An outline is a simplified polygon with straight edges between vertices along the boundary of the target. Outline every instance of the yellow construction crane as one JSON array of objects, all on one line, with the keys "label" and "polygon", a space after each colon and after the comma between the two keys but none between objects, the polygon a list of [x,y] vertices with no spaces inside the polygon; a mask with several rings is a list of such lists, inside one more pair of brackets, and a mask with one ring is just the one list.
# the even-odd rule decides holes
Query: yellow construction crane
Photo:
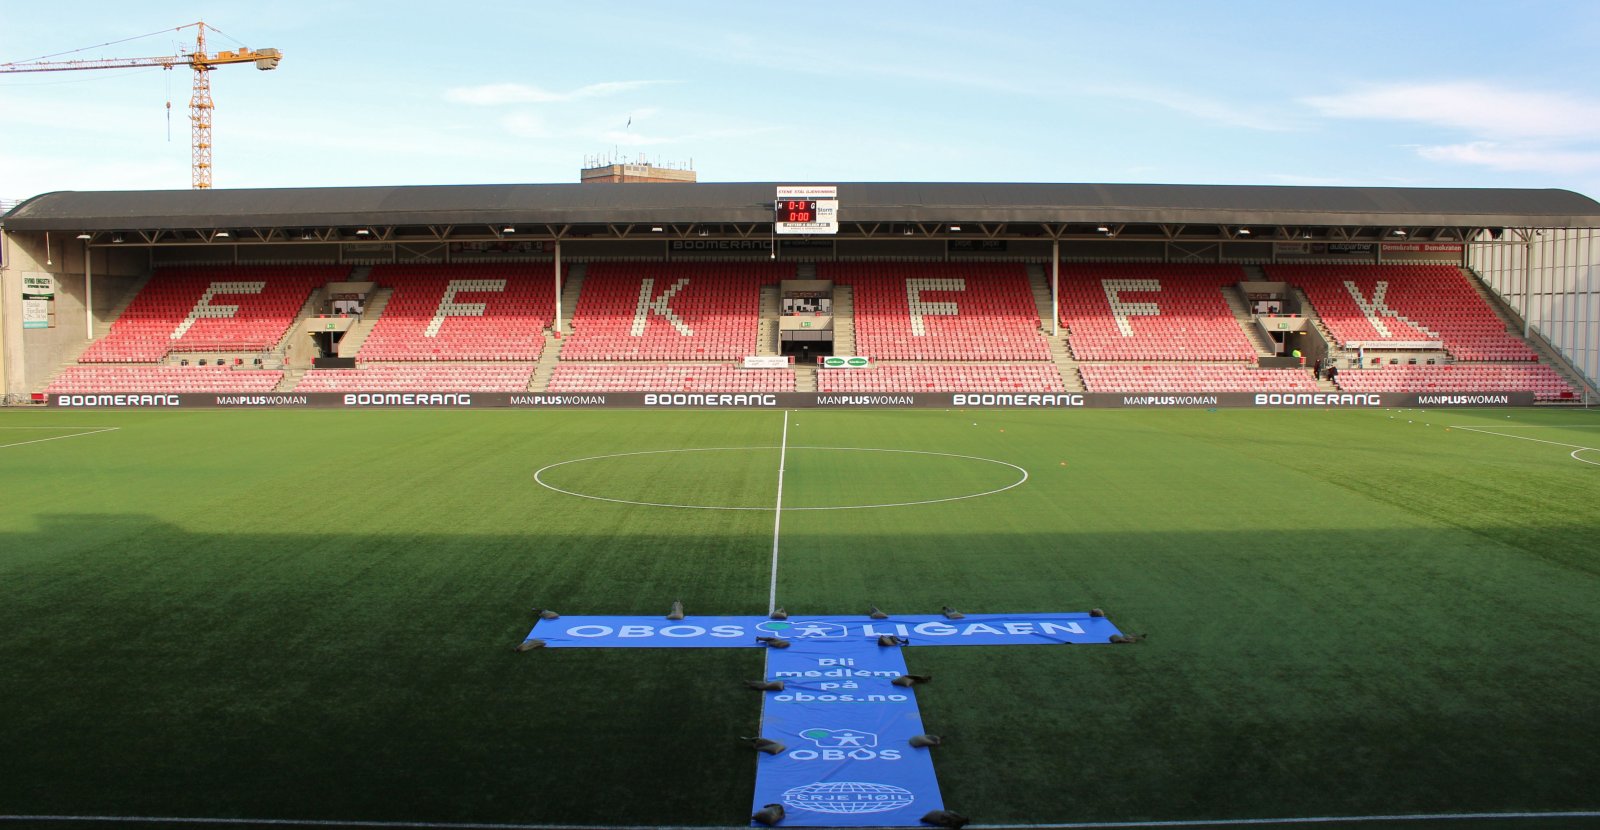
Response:
[{"label": "yellow construction crane", "polygon": [[192,128],[192,186],[198,190],[212,187],[212,116],[213,106],[208,72],[219,66],[253,62],[259,70],[275,70],[281,58],[281,51],[273,48],[253,50],[243,46],[235,51],[223,51],[208,55],[206,48],[206,24],[202,21],[177,27],[173,31],[192,28],[196,30],[194,51],[190,53],[156,57],[59,61],[37,60],[0,64],[0,73],[11,73],[149,67],[158,67],[169,70],[179,66],[188,66],[194,70],[193,90],[190,105]]}]

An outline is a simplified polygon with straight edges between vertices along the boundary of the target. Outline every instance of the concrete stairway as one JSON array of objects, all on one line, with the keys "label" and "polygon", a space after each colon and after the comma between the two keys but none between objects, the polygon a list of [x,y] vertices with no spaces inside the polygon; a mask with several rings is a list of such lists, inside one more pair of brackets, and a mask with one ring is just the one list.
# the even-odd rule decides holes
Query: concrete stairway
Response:
[{"label": "concrete stairway", "polygon": [[[1051,357],[1068,391],[1084,392],[1083,382],[1075,360],[1069,348],[1065,329],[1057,326],[1054,306],[1052,302],[1048,277],[1043,265],[1034,263],[1026,266],[1027,273],[1039,316],[1041,333],[1046,339]],[[1051,335],[1052,330],[1058,330],[1058,334]]]},{"label": "concrete stairway", "polygon": [[529,384],[528,391],[533,392],[546,392],[553,377],[553,373],[559,362],[559,354],[565,341],[546,334],[546,342]]},{"label": "concrete stairway", "polygon": [[298,342],[294,339],[305,334],[305,322],[316,314],[317,309],[322,308],[326,301],[327,291],[325,286],[319,286],[311,292],[287,330],[274,347],[263,357],[266,368],[272,369],[283,368],[287,365],[289,349],[293,348],[301,355],[313,349],[312,343],[306,342]]},{"label": "concrete stairway", "polygon": [[835,284],[833,290],[833,323],[834,327],[833,338],[833,352],[837,355],[853,356],[857,354],[854,332],[853,301],[853,286]]},{"label": "concrete stairway", "polygon": [[1256,323],[1254,315],[1250,312],[1247,299],[1237,286],[1229,286],[1221,289],[1225,301],[1239,325],[1250,341],[1258,356],[1269,356],[1275,353],[1272,343]]},{"label": "concrete stairway", "polygon": [[359,321],[348,330],[338,344],[338,356],[344,358],[354,358],[359,350],[374,329],[393,293],[393,289],[383,288],[376,288],[368,298]]},{"label": "concrete stairway", "polygon": [[1081,392],[1086,391],[1077,363],[1070,353],[1064,336],[1049,338],[1051,359],[1062,378],[1064,386],[1067,391]]},{"label": "concrete stairway", "polygon": [[1329,356],[1335,366],[1342,368],[1352,365],[1358,356],[1356,351],[1342,348],[1326,324],[1317,313],[1309,298],[1301,288],[1290,285],[1290,294],[1299,305],[1300,312],[1329,346]]},{"label": "concrete stairway", "polygon": [[[125,290],[123,295],[103,317],[95,319],[91,332],[91,338],[63,348],[60,354],[60,361],[54,370],[40,383],[34,385],[32,392],[42,392],[66,369],[76,364],[81,356],[92,344],[108,334],[114,321],[123,314],[136,296],[141,292],[151,279],[151,274],[146,274],[135,281]],[[103,285],[103,279],[97,279],[97,285]]]},{"label": "concrete stairway", "polygon": [[817,369],[815,365],[798,365],[794,366],[795,378],[795,387],[797,392],[813,393],[817,391]]},{"label": "concrete stairway", "polygon": [[282,393],[293,391],[309,369],[306,367],[293,367],[284,369],[284,376],[274,389],[274,392]]},{"label": "concrete stairway", "polygon": [[1042,265],[1036,263],[1025,266],[1040,319],[1041,330],[1047,332],[1053,331],[1053,322],[1056,316],[1052,307],[1050,288],[1047,275]]},{"label": "concrete stairway", "polygon": [[571,321],[576,310],[586,272],[586,263],[572,263],[567,268],[567,276],[561,293],[561,312],[562,318],[559,330],[563,338],[570,336],[573,332]]},{"label": "concrete stairway", "polygon": [[780,288],[776,285],[760,287],[760,317],[755,355],[760,356],[771,356],[779,353]]}]

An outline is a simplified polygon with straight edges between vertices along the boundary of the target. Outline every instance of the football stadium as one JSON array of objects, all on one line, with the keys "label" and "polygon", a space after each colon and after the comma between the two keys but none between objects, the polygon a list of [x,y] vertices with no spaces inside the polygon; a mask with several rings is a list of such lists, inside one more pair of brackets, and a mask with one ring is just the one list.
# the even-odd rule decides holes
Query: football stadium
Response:
[{"label": "football stadium", "polygon": [[1595,415],[1597,203],[1569,191],[1172,185],[662,183],[44,193],[4,216],[5,361],[0,463],[12,494],[3,516],[0,801],[6,824],[465,827],[987,826],[1052,827],[1277,825],[1571,827],[1600,822],[1600,601],[1600,416]]}]

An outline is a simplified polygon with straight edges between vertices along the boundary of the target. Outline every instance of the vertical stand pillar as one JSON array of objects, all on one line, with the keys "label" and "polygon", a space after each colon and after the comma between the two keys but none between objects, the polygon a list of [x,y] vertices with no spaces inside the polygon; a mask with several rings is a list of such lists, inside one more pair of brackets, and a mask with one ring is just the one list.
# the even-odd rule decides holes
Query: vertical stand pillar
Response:
[{"label": "vertical stand pillar", "polygon": [[561,242],[559,238],[554,242],[554,283],[555,299],[554,330],[557,337],[561,337],[562,325],[562,298],[563,288],[561,276],[562,272]]}]

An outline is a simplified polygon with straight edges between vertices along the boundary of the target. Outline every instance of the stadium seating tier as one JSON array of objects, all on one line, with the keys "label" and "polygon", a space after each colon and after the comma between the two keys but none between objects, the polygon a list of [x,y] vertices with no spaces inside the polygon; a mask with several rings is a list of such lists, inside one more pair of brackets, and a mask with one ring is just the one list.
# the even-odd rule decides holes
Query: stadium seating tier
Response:
[{"label": "stadium seating tier", "polygon": [[817,386],[820,393],[917,392],[930,391],[1064,392],[1062,378],[1053,364],[1027,363],[1007,364],[976,364],[948,363],[944,364],[897,364],[881,365],[866,369],[824,369],[817,372]]},{"label": "stadium seating tier", "polygon": [[592,263],[587,266],[583,286],[571,323],[573,332],[562,348],[563,360],[727,360],[756,354],[760,328],[760,288],[793,276],[793,267],[758,263]]},{"label": "stadium seating tier", "polygon": [[855,353],[881,360],[1050,360],[1049,349],[1041,331],[1039,313],[1024,266],[1012,264],[964,263],[818,263],[817,276],[852,288]]},{"label": "stadium seating tier", "polygon": [[361,362],[478,360],[536,361],[545,346],[544,330],[554,317],[553,290],[548,266],[508,262],[504,264],[383,265],[373,268],[370,278],[379,286],[393,291],[377,322],[355,357]]},{"label": "stadium seating tier", "polygon": [[1318,390],[1316,382],[1308,371],[1301,369],[1261,369],[1239,365],[1207,364],[1154,364],[1118,363],[1114,364],[1082,364],[1078,367],[1087,390],[1093,392],[1138,392],[1159,393],[1182,392],[1314,392]]},{"label": "stadium seating tier", "polygon": [[527,391],[536,363],[369,363],[355,369],[314,369],[306,373],[295,387],[295,392],[460,391],[493,392],[518,392]]},{"label": "stadium seating tier", "polygon": [[1445,265],[1273,265],[1264,267],[1269,278],[1301,287],[1321,318],[1339,343],[1440,342],[1451,355],[1462,361],[1535,361],[1538,357],[1527,344],[1507,330],[1506,324],[1473,287],[1461,268]]},{"label": "stadium seating tier", "polygon": [[795,376],[793,371],[785,369],[747,369],[724,364],[652,364],[615,364],[609,365],[565,364],[557,366],[547,391],[556,393],[587,392],[669,391],[708,392],[795,392]]},{"label": "stadium seating tier", "polygon": [[1537,401],[1569,400],[1576,396],[1575,390],[1550,366],[1543,364],[1507,364],[1481,363],[1473,364],[1384,366],[1379,368],[1344,371],[1337,374],[1336,383],[1341,389],[1358,392],[1414,392],[1425,393],[1466,392],[1533,392]]},{"label": "stadium seating tier", "polygon": [[284,376],[284,372],[271,370],[239,370],[224,366],[200,367],[91,365],[75,365],[63,370],[43,391],[51,395],[85,393],[265,393],[273,391]]},{"label": "stadium seating tier", "polygon": [[1074,263],[1062,265],[1059,296],[1061,320],[1067,328],[1070,347],[1077,360],[1253,360],[1258,353],[1225,299],[1222,291],[1246,278],[1239,266],[1107,263]]},{"label": "stadium seating tier", "polygon": [[285,335],[315,286],[347,277],[348,266],[205,266],[157,269],[151,279],[112,325],[107,335],[89,346],[79,359],[79,363],[155,363],[171,352],[264,351],[274,348]]}]

